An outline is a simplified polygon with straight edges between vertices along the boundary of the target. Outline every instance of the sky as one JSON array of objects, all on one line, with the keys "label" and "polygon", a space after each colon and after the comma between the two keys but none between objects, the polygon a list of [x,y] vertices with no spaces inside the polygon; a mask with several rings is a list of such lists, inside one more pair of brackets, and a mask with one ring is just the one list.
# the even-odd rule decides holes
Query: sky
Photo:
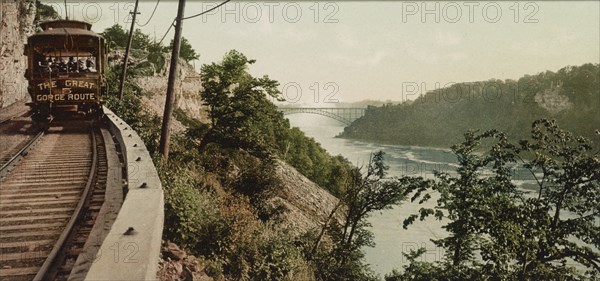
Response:
[{"label": "sky", "polygon": [[[600,62],[600,1],[545,1],[529,2],[497,1],[442,2],[434,1],[341,1],[337,2],[313,1],[260,1],[252,2],[232,1],[208,14],[185,20],[183,24],[183,36],[187,38],[200,56],[194,63],[197,69],[203,64],[219,61],[227,51],[234,49],[257,61],[249,70],[256,76],[266,75],[280,82],[280,88],[288,103],[319,107],[326,107],[337,102],[353,102],[367,99],[378,100],[404,101],[416,98],[418,94],[454,83],[498,79],[517,79],[525,74],[535,74],[547,70],[556,71],[565,66]],[[70,18],[93,23],[93,30],[100,32],[116,23],[128,29],[131,21],[127,13],[134,8],[134,1],[121,1],[79,2],[67,0]],[[178,1],[161,0],[140,0],[137,27],[158,41],[164,36],[177,12]],[[187,0],[184,16],[191,16],[214,7],[218,2]],[[54,7],[62,17],[65,10],[63,1],[41,1]],[[175,34],[173,28],[165,35],[164,44],[168,44]],[[156,5],[156,12],[151,16]]]}]

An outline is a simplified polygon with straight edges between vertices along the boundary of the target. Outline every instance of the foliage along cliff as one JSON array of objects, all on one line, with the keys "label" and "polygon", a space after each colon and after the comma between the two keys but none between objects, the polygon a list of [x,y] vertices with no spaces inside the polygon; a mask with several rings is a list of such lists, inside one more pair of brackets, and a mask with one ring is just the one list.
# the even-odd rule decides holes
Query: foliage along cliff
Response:
[{"label": "foliage along cliff", "polygon": [[0,1],[0,108],[6,107],[18,101],[28,100],[27,87],[28,83],[24,76],[26,65],[26,58],[23,54],[25,44],[28,36],[34,32],[34,22],[36,14],[36,8],[35,1],[27,0],[17,0],[15,1]]},{"label": "foliage along cliff", "polygon": [[[142,99],[143,105],[161,117],[164,106],[170,62],[170,52],[169,47],[165,47],[159,42],[154,41],[138,29],[134,31],[128,66],[128,79],[143,92]],[[202,87],[199,79],[199,75],[188,62],[189,59],[197,59],[198,56],[186,40],[183,45],[182,49],[188,49],[188,55],[179,58],[179,72],[175,85],[176,109],[179,115],[183,113],[200,120],[207,121],[205,111],[199,97],[199,91]],[[116,24],[104,30],[103,34],[110,47],[109,60],[115,79],[119,76],[128,35],[122,26]],[[176,121],[173,127],[175,131],[183,130],[181,124]]]},{"label": "foliage along cliff", "polygon": [[[248,69],[256,61],[233,49],[226,53],[222,61],[203,65],[201,69],[201,99],[207,105],[210,124],[189,120],[188,130],[174,141],[167,165],[160,168],[165,189],[165,213],[171,215],[165,228],[166,236],[210,260],[221,267],[218,271],[225,275],[225,280],[377,280],[364,262],[363,247],[372,246],[372,236],[366,220],[371,213],[390,208],[405,198],[404,189],[398,182],[388,180],[382,152],[375,153],[364,170],[353,166],[344,158],[331,156],[312,139],[308,138],[297,128],[293,129],[269,98],[281,99],[282,94],[278,89],[279,83],[268,76],[253,77]],[[219,275],[210,275],[219,280]]]},{"label": "foliage along cliff", "polygon": [[534,120],[542,118],[556,119],[562,127],[593,140],[598,144],[598,137],[594,134],[600,125],[600,103],[599,64],[585,64],[580,66],[567,66],[555,72],[548,71],[533,75],[526,75],[517,80],[495,80],[461,83],[429,92],[413,101],[378,107],[369,107],[365,116],[355,121],[343,131],[340,137],[404,145],[447,147],[460,141],[464,132],[470,129],[498,129],[515,138],[520,138],[527,135]]},{"label": "foliage along cliff", "polygon": [[[178,129],[173,131],[169,160],[165,161],[157,155],[155,159],[165,191],[165,224],[164,239],[176,243],[200,259],[207,274],[216,280],[331,280],[331,274],[352,277],[366,276],[370,274],[362,259],[361,246],[370,241],[365,235],[368,231],[362,230],[365,214],[349,216],[342,214],[350,209],[341,206],[341,195],[352,168],[345,158],[331,156],[312,139],[308,138],[297,128],[292,127],[266,95],[279,95],[278,82],[265,77],[253,78],[246,68],[254,62],[235,50],[226,54],[222,62],[204,65],[199,76],[181,59],[180,81],[176,81],[178,100],[174,114]],[[109,91],[106,104],[138,132],[151,153],[156,153],[166,84],[166,49],[137,30],[122,101],[116,98],[116,90],[121,66],[122,50],[113,44],[107,77]],[[122,27],[114,26],[103,32],[109,42],[123,42]],[[203,104],[195,113],[181,107],[181,99],[194,99]],[[351,219],[353,229],[361,228],[341,235],[342,221]],[[360,173],[354,171],[351,176],[360,177]],[[173,278],[180,277],[175,269]],[[337,263],[331,264],[331,259],[338,259]],[[198,110],[201,118],[194,115]]]}]

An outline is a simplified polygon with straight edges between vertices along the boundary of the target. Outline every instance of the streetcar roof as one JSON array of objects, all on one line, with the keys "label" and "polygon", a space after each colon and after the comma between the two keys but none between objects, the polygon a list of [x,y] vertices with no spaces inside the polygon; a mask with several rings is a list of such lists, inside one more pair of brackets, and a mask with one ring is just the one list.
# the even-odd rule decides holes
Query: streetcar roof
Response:
[{"label": "streetcar roof", "polygon": [[32,35],[31,37],[46,36],[62,36],[66,35],[79,36],[89,36],[98,38],[102,38],[102,36],[92,31],[91,30],[91,24],[84,22],[80,21],[64,20],[59,20],[57,21],[52,21],[42,22],[40,25],[43,31]]},{"label": "streetcar roof", "polygon": [[91,24],[86,22],[73,20],[55,20],[53,21],[47,21],[40,23],[41,28],[45,31],[50,29],[63,28],[73,28],[87,30],[91,30]]},{"label": "streetcar roof", "polygon": [[29,36],[34,38],[44,36],[44,37],[49,36],[63,36],[67,35],[76,36],[88,36],[98,38],[102,38],[102,36],[92,31],[72,28],[58,28],[54,29],[48,30]]}]

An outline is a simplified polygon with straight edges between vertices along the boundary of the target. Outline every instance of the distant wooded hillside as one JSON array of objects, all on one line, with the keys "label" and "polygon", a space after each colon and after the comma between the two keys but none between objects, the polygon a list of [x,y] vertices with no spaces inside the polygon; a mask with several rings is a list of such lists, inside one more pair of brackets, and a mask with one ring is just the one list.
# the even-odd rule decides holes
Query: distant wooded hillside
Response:
[{"label": "distant wooded hillside", "polygon": [[429,92],[414,101],[368,108],[365,116],[355,121],[343,131],[340,137],[395,144],[445,147],[461,141],[463,133],[470,129],[498,129],[507,133],[511,139],[518,139],[529,135],[532,122],[537,119],[544,118],[555,119],[561,127],[593,140],[596,144],[600,143],[596,130],[600,129],[600,80],[598,64],[586,64],[579,66],[567,66],[556,72],[548,71],[533,75],[526,75],[517,80],[492,80],[477,82],[461,83]]}]

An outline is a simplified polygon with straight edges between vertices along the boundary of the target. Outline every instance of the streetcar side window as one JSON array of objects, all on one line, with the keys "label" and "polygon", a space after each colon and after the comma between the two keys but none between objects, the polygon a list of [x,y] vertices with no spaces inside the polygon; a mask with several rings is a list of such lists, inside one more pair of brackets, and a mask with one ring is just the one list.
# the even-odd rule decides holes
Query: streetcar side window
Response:
[{"label": "streetcar side window", "polygon": [[82,71],[93,72],[97,72],[96,63],[96,58],[94,57],[86,57],[85,60],[81,59],[80,61],[81,63],[81,67]]},{"label": "streetcar side window", "polygon": [[47,56],[36,54],[34,58],[35,60],[34,64],[38,70],[37,73],[43,77],[50,75],[55,76],[59,74],[82,73],[97,73],[96,63],[97,59],[93,56]]},{"label": "streetcar side window", "polygon": [[36,73],[43,77],[49,76],[53,71],[52,72],[52,67],[53,63],[51,58],[50,57],[46,57],[42,55],[36,55],[34,56],[35,60],[34,64],[37,69]]}]

